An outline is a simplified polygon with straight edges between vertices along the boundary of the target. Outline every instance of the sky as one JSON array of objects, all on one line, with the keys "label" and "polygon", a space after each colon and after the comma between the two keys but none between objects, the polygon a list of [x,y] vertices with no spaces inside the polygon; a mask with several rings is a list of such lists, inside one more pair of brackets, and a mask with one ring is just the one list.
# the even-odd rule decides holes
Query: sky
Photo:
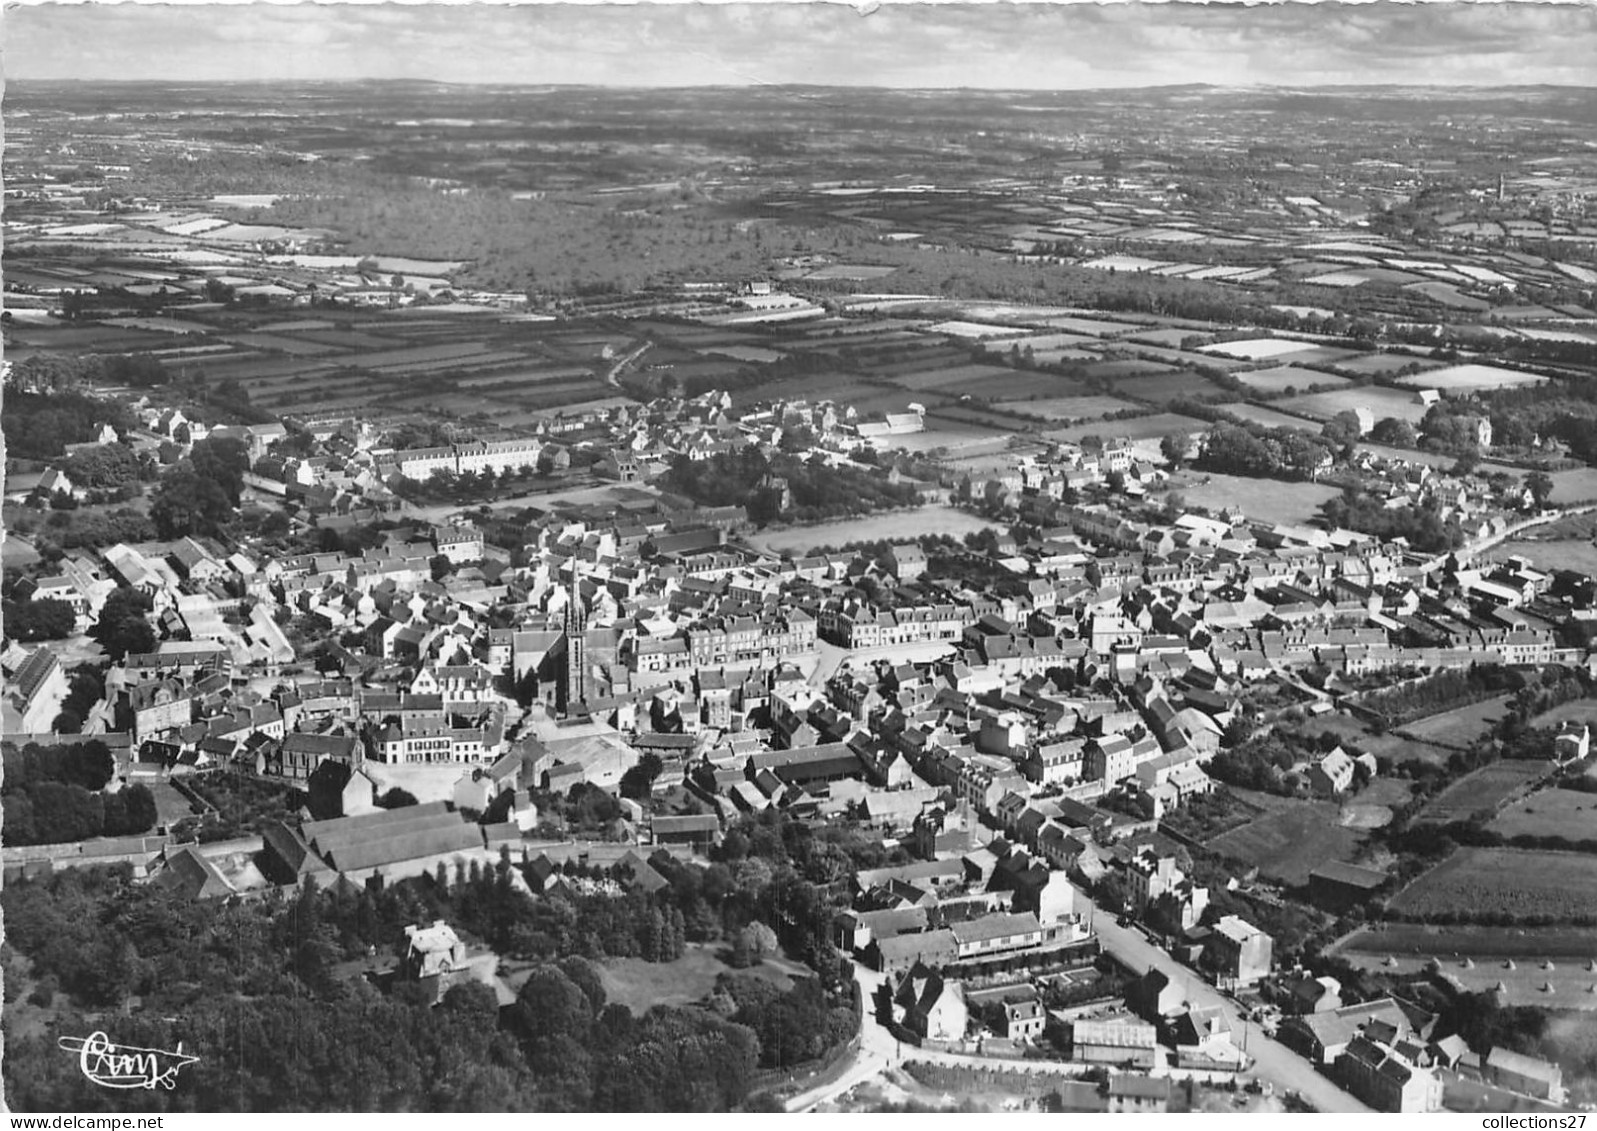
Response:
[{"label": "sky", "polygon": [[414,3],[12,3],[4,11],[4,64],[8,79],[141,79],[216,80],[402,78],[457,82],[671,86],[779,83],[1015,89],[1073,89],[1191,83],[1294,86],[1391,82],[1446,85],[1597,84],[1597,3],[1498,2],[1222,3],[883,3],[867,13],[848,4],[789,0],[736,0],[722,3],[474,4]]}]

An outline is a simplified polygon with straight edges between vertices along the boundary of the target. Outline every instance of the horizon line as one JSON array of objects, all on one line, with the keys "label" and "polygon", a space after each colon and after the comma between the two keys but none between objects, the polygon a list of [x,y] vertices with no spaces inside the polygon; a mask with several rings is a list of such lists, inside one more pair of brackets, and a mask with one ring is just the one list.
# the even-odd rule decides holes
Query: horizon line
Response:
[{"label": "horizon line", "polygon": [[1113,86],[1046,87],[1042,86],[936,86],[860,83],[747,82],[743,83],[615,83],[529,82],[386,76],[314,78],[123,78],[25,77],[13,75],[6,80],[7,87],[28,84],[96,86],[163,86],[180,85],[248,87],[265,86],[352,86],[365,84],[424,85],[477,89],[496,87],[513,89],[631,91],[679,90],[857,90],[954,93],[1019,94],[1074,93],[1098,91],[1159,90],[1268,91],[1412,89],[1493,90],[1547,89],[1597,92],[1597,83],[1506,82],[1326,82],[1295,84],[1237,82],[1220,83],[1198,82],[1150,83]]}]

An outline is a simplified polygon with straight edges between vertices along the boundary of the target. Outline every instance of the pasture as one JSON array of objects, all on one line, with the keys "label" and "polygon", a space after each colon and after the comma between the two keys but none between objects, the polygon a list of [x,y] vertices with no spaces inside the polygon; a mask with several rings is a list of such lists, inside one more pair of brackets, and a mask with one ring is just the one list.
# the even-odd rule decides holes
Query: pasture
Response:
[{"label": "pasture", "polygon": [[1066,396],[1050,398],[1031,402],[1024,407],[1026,412],[1062,421],[1093,420],[1129,410],[1140,410],[1141,406],[1129,401],[1107,396]]},{"label": "pasture", "polygon": [[1377,420],[1390,416],[1416,425],[1426,413],[1426,406],[1420,404],[1417,396],[1402,390],[1378,386],[1361,386],[1299,396],[1284,402],[1279,406],[1319,420],[1327,420],[1342,412],[1349,412],[1368,407]]},{"label": "pasture", "polygon": [[1313,422],[1259,405],[1240,402],[1221,406],[1226,413],[1242,421],[1259,424],[1269,428],[1290,428],[1318,435],[1323,427],[1320,423]]},{"label": "pasture", "polygon": [[1439,745],[1464,748],[1484,736],[1487,730],[1506,715],[1511,696],[1503,695],[1427,717],[1407,724],[1400,728],[1404,736]]},{"label": "pasture", "polygon": [[1171,481],[1171,489],[1183,496],[1189,505],[1200,506],[1217,512],[1234,504],[1249,518],[1276,524],[1304,524],[1315,516],[1323,503],[1339,494],[1339,489],[1331,485],[1250,478],[1213,473],[1183,473]]},{"label": "pasture", "polygon": [[737,972],[720,958],[720,946],[697,944],[688,947],[682,957],[670,963],[651,963],[638,958],[608,959],[595,963],[608,1002],[625,1006],[635,1015],[641,1015],[654,1005],[679,1006],[701,1001],[713,990],[717,977],[726,972],[762,978],[783,991],[791,987],[796,977],[810,976],[808,970],[782,957],[770,957],[756,966]]},{"label": "pasture", "polygon": [[1468,847],[1459,849],[1404,888],[1391,902],[1392,909],[1411,915],[1432,915],[1466,910],[1476,915],[1547,916],[1563,920],[1592,914],[1597,907],[1597,856],[1578,853]]},{"label": "pasture", "polygon": [[1380,376],[1391,374],[1410,365],[1418,365],[1427,369],[1439,367],[1441,363],[1428,359],[1400,353],[1376,353],[1342,360],[1335,363],[1335,368],[1340,371],[1357,375]]},{"label": "pasture", "polygon": [[1556,727],[1567,721],[1574,721],[1597,725],[1597,700],[1589,698],[1582,698],[1565,703],[1537,715],[1530,720],[1532,726],[1540,728]]},{"label": "pasture", "polygon": [[1124,437],[1134,440],[1156,440],[1168,433],[1175,432],[1198,434],[1208,431],[1208,423],[1200,419],[1174,413],[1157,413],[1145,417],[1102,423],[1089,423],[1045,432],[1047,438],[1078,443],[1083,436],[1094,435],[1106,437]]},{"label": "pasture", "polygon": [[1199,347],[1201,352],[1248,361],[1265,361],[1303,352],[1315,348],[1312,343],[1269,338],[1260,338],[1220,343]]},{"label": "pasture", "polygon": [[1364,840],[1362,833],[1341,823],[1338,806],[1332,802],[1305,802],[1292,803],[1209,840],[1205,847],[1258,868],[1265,877],[1293,886],[1306,884],[1310,870],[1330,860],[1351,861]]},{"label": "pasture", "polygon": [[787,551],[801,553],[820,546],[839,546],[861,541],[910,539],[924,533],[945,533],[957,538],[989,527],[991,523],[975,515],[944,506],[929,506],[910,510],[899,511],[811,525],[766,530],[750,537],[749,541],[758,547],[776,553]]},{"label": "pasture", "polygon": [[1540,384],[1547,382],[1547,377],[1478,363],[1468,363],[1440,368],[1398,379],[1398,383],[1412,388],[1432,388],[1448,392],[1473,392]]},{"label": "pasture", "polygon": [[1138,400],[1162,406],[1179,399],[1213,397],[1220,391],[1215,385],[1197,373],[1173,371],[1161,375],[1133,377],[1117,381],[1113,386],[1116,393]]},{"label": "pasture", "polygon": [[1234,373],[1237,380],[1249,388],[1263,393],[1288,395],[1307,390],[1313,386],[1322,386],[1328,389],[1351,384],[1350,379],[1301,368],[1292,363],[1259,370]]},{"label": "pasture", "polygon": [[1488,827],[1492,831],[1507,838],[1522,835],[1560,837],[1571,841],[1590,840],[1597,841],[1597,795],[1562,789],[1552,788],[1530,794],[1506,807]]},{"label": "pasture", "polygon": [[1466,820],[1481,810],[1494,811],[1547,772],[1546,763],[1504,760],[1480,768],[1457,780],[1428,802],[1420,813],[1419,820],[1428,823],[1445,823]]}]

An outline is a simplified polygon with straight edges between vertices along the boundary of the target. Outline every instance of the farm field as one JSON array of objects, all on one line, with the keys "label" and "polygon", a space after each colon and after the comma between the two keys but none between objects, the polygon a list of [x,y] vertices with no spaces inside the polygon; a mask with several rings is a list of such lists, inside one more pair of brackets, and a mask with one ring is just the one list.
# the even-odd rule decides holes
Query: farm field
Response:
[{"label": "farm field", "polygon": [[1227,413],[1242,421],[1254,423],[1271,428],[1286,428],[1295,429],[1318,435],[1323,425],[1260,405],[1242,402],[1219,406]]},{"label": "farm field", "polygon": [[1426,406],[1420,404],[1416,396],[1401,390],[1379,386],[1362,386],[1300,396],[1281,403],[1282,407],[1322,420],[1327,420],[1342,412],[1368,408],[1378,420],[1390,416],[1416,425],[1425,415]]},{"label": "farm field", "polygon": [[1504,695],[1421,719],[1398,728],[1404,735],[1422,741],[1447,746],[1466,747],[1484,735],[1491,726],[1505,716],[1512,696]]},{"label": "farm field", "polygon": [[1590,991],[1597,978],[1593,965],[1597,952],[1591,928],[1565,926],[1495,927],[1468,925],[1436,925],[1390,922],[1356,931],[1332,946],[1329,952],[1359,968],[1399,976],[1423,973],[1434,962],[1441,974],[1472,992],[1495,990],[1500,985],[1508,1004],[1597,1011],[1597,995]]},{"label": "farm field", "polygon": [[1245,825],[1207,841],[1205,847],[1259,868],[1263,876],[1294,886],[1305,884],[1312,868],[1327,861],[1352,859],[1363,841],[1363,833],[1340,824],[1338,806],[1329,802],[1295,802],[1286,807],[1263,815]]},{"label": "farm field", "polygon": [[1179,399],[1212,397],[1218,393],[1218,387],[1200,375],[1190,372],[1170,372],[1162,375],[1133,377],[1116,381],[1113,387],[1118,394],[1162,406]]},{"label": "farm field", "polygon": [[991,523],[977,516],[950,507],[929,506],[911,510],[899,511],[807,526],[767,530],[751,536],[748,540],[758,547],[777,553],[788,551],[799,553],[821,546],[837,546],[868,540],[911,538],[923,533],[944,533],[957,537],[990,527]]},{"label": "farm field", "polygon": [[1141,406],[1132,402],[1108,396],[1081,396],[1077,397],[1059,397],[1031,402],[1026,405],[1025,412],[1060,420],[1084,420],[1099,419],[1115,413],[1131,410],[1140,410]]},{"label": "farm field", "polygon": [[1266,369],[1235,373],[1236,379],[1248,388],[1267,393],[1286,393],[1290,390],[1302,391],[1314,386],[1336,387],[1351,384],[1350,379],[1301,368],[1294,365],[1282,365]]},{"label": "farm field", "polygon": [[1551,477],[1555,486],[1550,497],[1551,502],[1562,505],[1597,500],[1597,468],[1583,467],[1552,473]]},{"label": "farm field", "polygon": [[1401,353],[1377,353],[1347,359],[1337,362],[1335,366],[1338,370],[1358,375],[1380,376],[1394,373],[1410,365],[1416,364],[1428,369],[1439,367],[1442,363]]},{"label": "farm field", "polygon": [[1411,915],[1437,914],[1465,909],[1477,915],[1547,915],[1561,920],[1592,914],[1597,907],[1597,856],[1577,853],[1467,847],[1458,850],[1403,889],[1391,902],[1392,909]]},{"label": "farm field", "polygon": [[623,1005],[639,1016],[655,1005],[684,1005],[700,1001],[713,990],[716,979],[723,973],[738,973],[760,977],[784,991],[793,984],[795,976],[809,976],[808,970],[784,958],[769,958],[757,966],[738,972],[721,960],[718,946],[698,944],[689,946],[682,957],[670,963],[650,963],[637,958],[609,959],[595,964],[609,1002]]},{"label": "farm field", "polygon": [[1530,724],[1537,728],[1555,727],[1567,721],[1586,722],[1597,726],[1597,699],[1584,698],[1568,702],[1541,713],[1531,719]]},{"label": "farm field", "polygon": [[1246,478],[1215,473],[1201,473],[1190,476],[1184,475],[1172,480],[1171,488],[1181,494],[1189,504],[1217,511],[1232,505],[1239,507],[1249,518],[1280,524],[1304,524],[1314,517],[1323,503],[1339,493],[1338,487],[1322,484]]},{"label": "farm field", "polygon": [[1577,791],[1553,788],[1535,792],[1507,806],[1488,827],[1491,831],[1506,837],[1523,835],[1561,837],[1571,841],[1588,840],[1597,841],[1597,794],[1588,794]]},{"label": "farm field", "polygon": [[1420,813],[1418,821],[1444,823],[1466,819],[1479,810],[1494,810],[1532,782],[1543,776],[1547,768],[1544,763],[1504,760],[1482,767],[1455,782],[1431,800]]},{"label": "farm field", "polygon": [[1171,432],[1198,434],[1208,430],[1209,425],[1204,420],[1175,413],[1160,413],[1143,417],[1113,422],[1112,427],[1097,423],[1090,423],[1049,431],[1045,435],[1051,439],[1078,442],[1083,436],[1094,435],[1124,437],[1134,440],[1155,440]]},{"label": "farm field", "polygon": [[1547,381],[1546,377],[1488,365],[1472,363],[1445,367],[1397,379],[1398,383],[1412,388],[1433,388],[1449,392],[1478,391],[1541,384]]},{"label": "farm field", "polygon": [[1315,348],[1312,343],[1270,338],[1259,338],[1221,343],[1200,347],[1201,352],[1248,361],[1264,361],[1299,353]]}]

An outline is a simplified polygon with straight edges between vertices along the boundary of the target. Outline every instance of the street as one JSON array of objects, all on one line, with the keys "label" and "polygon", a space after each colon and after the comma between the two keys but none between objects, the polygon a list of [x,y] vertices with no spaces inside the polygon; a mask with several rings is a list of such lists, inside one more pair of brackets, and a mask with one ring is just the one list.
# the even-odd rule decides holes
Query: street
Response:
[{"label": "street", "polygon": [[[1266,1035],[1256,1025],[1245,1020],[1236,1004],[1202,979],[1198,973],[1182,965],[1131,927],[1120,927],[1113,916],[1098,911],[1087,896],[1077,888],[1078,907],[1088,913],[1103,948],[1135,972],[1158,968],[1182,989],[1191,1005],[1219,1006],[1254,1062],[1249,1074],[1273,1083],[1278,1094],[1295,1090],[1319,1112],[1362,1113],[1372,1110],[1320,1074],[1309,1062]],[[836,1079],[793,1097],[786,1105],[789,1112],[808,1111],[843,1094],[904,1059],[956,1066],[1080,1075],[1089,1065],[1049,1060],[1010,1060],[903,1047],[874,1014],[874,994],[886,977],[855,962],[854,970],[865,1004],[860,1047],[849,1065]]]},{"label": "street", "polygon": [[1103,948],[1135,972],[1158,968],[1184,991],[1190,1004],[1197,1006],[1219,1006],[1241,1041],[1245,1032],[1246,1053],[1255,1060],[1251,1074],[1274,1083],[1277,1091],[1294,1090],[1321,1112],[1360,1113],[1372,1110],[1321,1075],[1309,1062],[1266,1035],[1254,1024],[1245,1020],[1235,1003],[1201,978],[1198,973],[1182,965],[1131,927],[1120,927],[1112,915],[1096,910],[1088,896],[1077,888],[1077,906],[1091,909],[1091,922]]}]

